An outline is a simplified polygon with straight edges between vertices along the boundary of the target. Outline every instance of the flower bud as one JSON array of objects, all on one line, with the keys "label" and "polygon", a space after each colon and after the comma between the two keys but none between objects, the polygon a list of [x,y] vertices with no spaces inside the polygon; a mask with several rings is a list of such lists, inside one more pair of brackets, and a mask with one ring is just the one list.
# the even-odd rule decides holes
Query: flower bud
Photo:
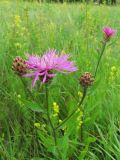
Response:
[{"label": "flower bud", "polygon": [[87,72],[85,72],[80,78],[80,83],[83,87],[87,87],[93,84],[94,80],[94,79],[91,73]]},{"label": "flower bud", "polygon": [[16,57],[13,62],[12,69],[14,71],[19,75],[24,74],[27,72],[28,68],[28,66],[25,60],[20,57]]},{"label": "flower bud", "polygon": [[104,35],[104,38],[106,42],[110,40],[110,38],[116,34],[117,32],[118,31],[109,27],[104,27],[102,31],[103,31]]}]

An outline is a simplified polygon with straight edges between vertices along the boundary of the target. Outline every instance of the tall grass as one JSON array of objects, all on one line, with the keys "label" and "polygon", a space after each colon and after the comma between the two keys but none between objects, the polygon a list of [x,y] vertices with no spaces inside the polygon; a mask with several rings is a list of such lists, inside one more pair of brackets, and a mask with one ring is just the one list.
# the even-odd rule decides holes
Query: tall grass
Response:
[{"label": "tall grass", "polygon": [[[82,90],[79,85],[79,77],[84,71],[94,72],[98,57],[97,48],[99,46],[103,36],[101,31],[103,26],[110,26],[118,30],[117,37],[112,39],[112,40],[107,47],[98,72],[94,86],[90,89],[87,97],[84,103],[84,120],[83,141],[78,141],[79,131],[74,128],[79,125],[79,123],[74,116],[71,120],[68,129],[66,130],[65,126],[62,128],[61,133],[65,138],[59,138],[59,147],[62,152],[62,159],[65,160],[69,159],[74,160],[102,160],[100,159],[109,160],[119,160],[120,158],[120,103],[120,69],[119,65],[120,51],[120,37],[119,28],[120,20],[119,15],[120,13],[119,6],[112,7],[104,6],[97,6],[81,4],[51,4],[31,3],[16,1],[0,1],[0,74],[1,72],[0,81],[0,152],[1,160],[27,160],[48,159],[55,160],[53,155],[54,149],[51,137],[46,138],[46,129],[43,112],[44,96],[42,87],[37,87],[30,92],[31,81],[26,78],[24,83],[17,75],[16,77],[11,69],[12,62],[14,57],[19,55],[24,58],[26,53],[35,53],[39,55],[44,53],[48,48],[55,48],[59,51],[65,53],[70,53],[72,58],[76,63],[79,68],[77,72],[67,76],[59,74],[53,81],[50,91],[49,99],[51,107],[55,101],[59,106],[59,118],[57,119],[63,120],[76,106]],[[26,83],[29,87],[25,89]],[[39,86],[39,82],[36,84]]]}]

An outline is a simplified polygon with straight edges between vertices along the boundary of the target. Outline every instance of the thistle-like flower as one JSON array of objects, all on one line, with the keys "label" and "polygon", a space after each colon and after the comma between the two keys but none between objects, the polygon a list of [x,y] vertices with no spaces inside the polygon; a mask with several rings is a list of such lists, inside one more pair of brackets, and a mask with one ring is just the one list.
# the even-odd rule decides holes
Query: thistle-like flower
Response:
[{"label": "thistle-like flower", "polygon": [[105,41],[109,41],[111,37],[115,35],[117,32],[118,31],[109,27],[104,27],[102,31],[103,31],[104,35]]},{"label": "thistle-like flower", "polygon": [[12,68],[13,72],[14,70],[16,74],[21,75],[27,73],[28,67],[28,66],[25,60],[20,57],[16,57],[13,62]]},{"label": "thistle-like flower", "polygon": [[70,56],[67,54],[61,55],[63,54],[58,54],[57,55],[56,50],[49,50],[42,56],[29,55],[27,61],[26,59],[27,66],[28,64],[29,71],[30,73],[22,75],[28,77],[33,77],[32,86],[34,87],[37,80],[39,80],[43,82],[41,83],[46,83],[57,74],[53,72],[57,71],[60,72],[64,74],[70,73],[76,71],[77,69],[78,68],[74,66],[74,63],[69,60]]},{"label": "thistle-like flower", "polygon": [[91,73],[87,72],[85,72],[80,78],[80,84],[84,87],[88,87],[93,84],[94,80],[94,79]]}]

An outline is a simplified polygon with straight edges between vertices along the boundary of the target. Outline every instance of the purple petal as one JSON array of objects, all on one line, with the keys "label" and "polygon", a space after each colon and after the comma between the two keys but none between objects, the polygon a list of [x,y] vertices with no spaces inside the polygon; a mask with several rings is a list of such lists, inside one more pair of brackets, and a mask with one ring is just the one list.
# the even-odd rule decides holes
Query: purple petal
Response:
[{"label": "purple petal", "polygon": [[48,50],[43,56],[29,55],[28,56],[28,60],[26,61],[28,65],[29,69],[32,73],[28,74],[21,75],[26,77],[30,77],[34,76],[34,77],[32,84],[33,88],[37,80],[39,80],[39,76],[41,76],[40,81],[42,78],[42,83],[45,83],[47,79],[48,78],[56,76],[57,75],[52,73],[55,71],[56,71],[60,72],[64,74],[67,74],[71,72],[75,72],[77,69],[72,61],[69,60],[70,56],[69,54],[57,54],[56,50]]},{"label": "purple petal", "polygon": [[42,82],[45,83],[46,81],[47,75],[45,74]]},{"label": "purple petal", "polygon": [[29,74],[24,74],[21,76],[27,77],[31,77],[35,75],[35,73],[31,73]]},{"label": "purple petal", "polygon": [[48,77],[52,77],[56,76],[56,74],[47,74]]},{"label": "purple petal", "polygon": [[36,82],[39,78],[39,74],[36,74],[32,82],[32,87],[34,87]]}]

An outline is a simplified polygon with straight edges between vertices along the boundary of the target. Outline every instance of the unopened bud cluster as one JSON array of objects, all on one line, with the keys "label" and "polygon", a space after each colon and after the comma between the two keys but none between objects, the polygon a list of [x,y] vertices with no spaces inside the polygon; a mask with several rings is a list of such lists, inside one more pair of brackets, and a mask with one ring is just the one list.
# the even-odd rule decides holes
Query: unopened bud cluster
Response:
[{"label": "unopened bud cluster", "polygon": [[80,78],[80,83],[83,87],[87,87],[93,84],[94,80],[94,79],[91,73],[87,72],[85,72]]},{"label": "unopened bud cluster", "polygon": [[12,69],[14,71],[18,74],[21,75],[21,74],[25,74],[27,72],[28,68],[28,66],[25,60],[20,57],[16,57],[13,62]]}]

